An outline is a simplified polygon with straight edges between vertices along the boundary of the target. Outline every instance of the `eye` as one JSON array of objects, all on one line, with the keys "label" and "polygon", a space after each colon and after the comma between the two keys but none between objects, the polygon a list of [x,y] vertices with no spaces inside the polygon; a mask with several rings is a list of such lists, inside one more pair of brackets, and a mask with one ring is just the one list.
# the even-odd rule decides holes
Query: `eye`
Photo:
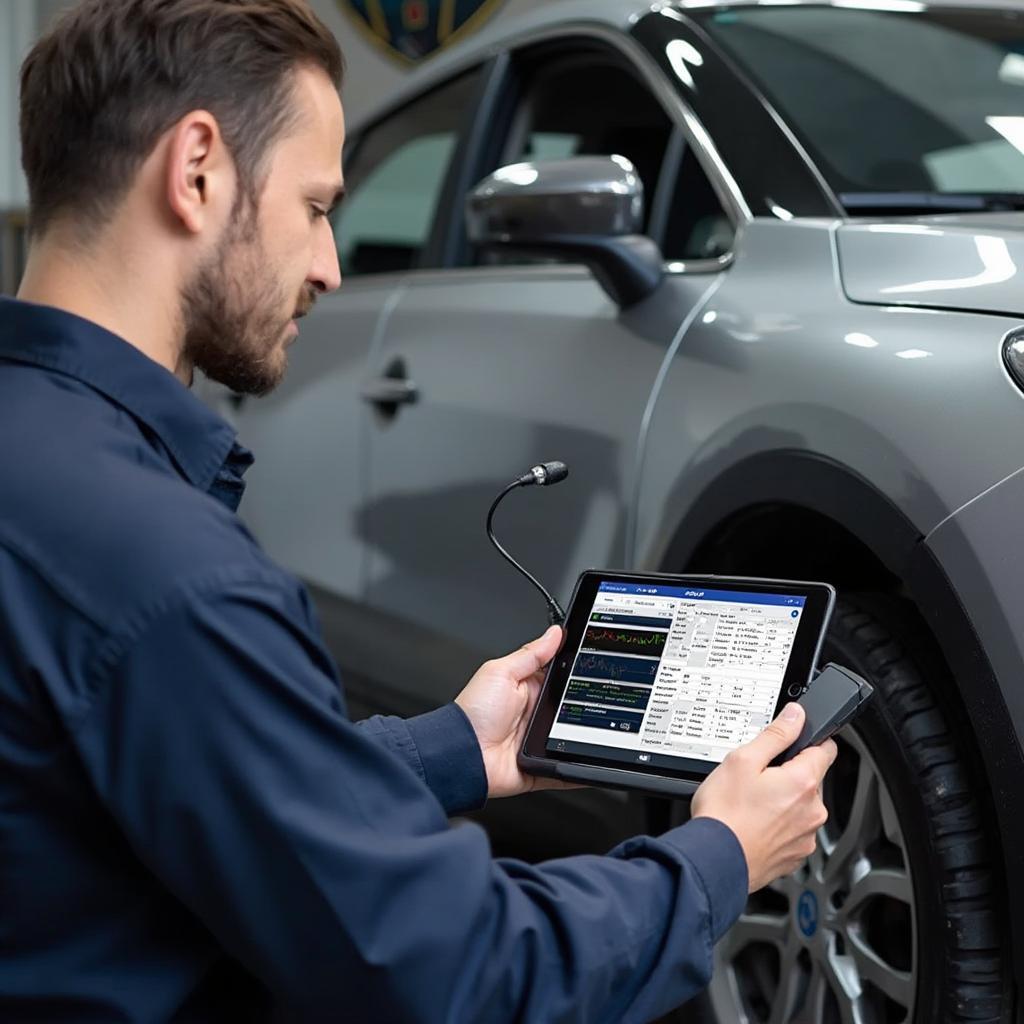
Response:
[{"label": "eye", "polygon": [[314,220],[328,216],[327,215],[327,210],[315,204],[311,204],[310,208],[312,217]]}]

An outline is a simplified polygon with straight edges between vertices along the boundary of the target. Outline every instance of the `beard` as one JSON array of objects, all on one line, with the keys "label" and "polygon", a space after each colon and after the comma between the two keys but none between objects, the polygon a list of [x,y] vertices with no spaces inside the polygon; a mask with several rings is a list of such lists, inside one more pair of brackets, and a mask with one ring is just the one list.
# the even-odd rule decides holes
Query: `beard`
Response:
[{"label": "beard", "polygon": [[291,318],[305,315],[315,302],[315,291],[307,284],[286,317],[287,297],[283,287],[274,280],[271,264],[260,241],[254,215],[242,216],[224,232],[214,251],[200,265],[181,293],[181,313],[184,331],[182,356],[207,376],[239,394],[262,396],[280,384],[287,366],[283,337]]}]

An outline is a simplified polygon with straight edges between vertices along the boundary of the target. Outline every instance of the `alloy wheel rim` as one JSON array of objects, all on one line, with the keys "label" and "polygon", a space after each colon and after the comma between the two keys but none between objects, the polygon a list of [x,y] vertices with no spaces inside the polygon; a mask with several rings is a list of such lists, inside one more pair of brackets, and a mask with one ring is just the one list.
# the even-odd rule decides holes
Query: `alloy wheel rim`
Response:
[{"label": "alloy wheel rim", "polygon": [[874,760],[857,733],[848,728],[839,739],[840,755],[826,782],[824,797],[831,818],[819,832],[817,850],[795,874],[782,878],[752,898],[738,922],[715,947],[715,969],[709,993],[718,1020],[746,1024],[894,1024],[913,1021],[918,946],[912,876],[903,833],[889,790]]}]

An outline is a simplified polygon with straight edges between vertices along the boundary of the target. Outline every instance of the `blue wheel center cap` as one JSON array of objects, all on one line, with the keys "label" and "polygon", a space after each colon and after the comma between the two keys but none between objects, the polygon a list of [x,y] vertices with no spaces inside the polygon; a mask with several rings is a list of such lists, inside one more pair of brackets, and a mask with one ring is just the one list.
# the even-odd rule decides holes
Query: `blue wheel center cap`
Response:
[{"label": "blue wheel center cap", "polygon": [[796,910],[797,924],[804,937],[809,938],[815,934],[818,926],[818,901],[812,892],[805,890],[800,896]]}]

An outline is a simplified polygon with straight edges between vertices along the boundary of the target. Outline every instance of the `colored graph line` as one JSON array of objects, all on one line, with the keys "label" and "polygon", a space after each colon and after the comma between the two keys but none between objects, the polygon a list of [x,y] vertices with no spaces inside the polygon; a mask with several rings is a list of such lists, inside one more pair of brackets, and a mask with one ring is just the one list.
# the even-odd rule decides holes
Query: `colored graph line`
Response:
[{"label": "colored graph line", "polygon": [[658,662],[645,662],[626,657],[621,658],[592,654],[581,654],[576,662],[574,673],[611,679],[642,683],[651,683],[657,674]]},{"label": "colored graph line", "polygon": [[665,634],[661,633],[617,632],[612,630],[591,628],[587,630],[586,640],[598,643],[605,642],[619,643],[638,647],[663,646],[665,641]]}]

